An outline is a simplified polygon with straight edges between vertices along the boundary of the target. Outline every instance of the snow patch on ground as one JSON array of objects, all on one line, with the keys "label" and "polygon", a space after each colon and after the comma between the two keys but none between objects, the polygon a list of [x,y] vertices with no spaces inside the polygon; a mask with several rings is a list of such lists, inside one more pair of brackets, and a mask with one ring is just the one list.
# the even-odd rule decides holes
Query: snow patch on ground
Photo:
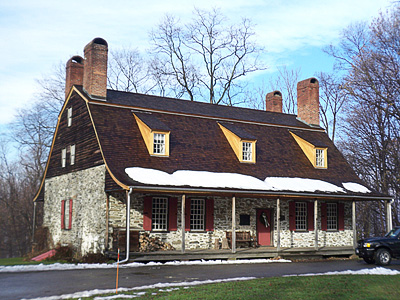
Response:
[{"label": "snow patch on ground", "polygon": [[400,275],[400,271],[385,268],[381,267],[375,267],[377,268],[368,269],[364,269],[353,271],[354,270],[338,271],[322,273],[311,273],[296,275],[287,275],[283,277],[298,276],[311,276],[332,275]]},{"label": "snow patch on ground", "polygon": [[[126,292],[139,291],[132,295],[125,295],[121,294],[101,297],[96,297],[95,300],[110,300],[118,298],[129,299],[136,298],[142,296],[146,292],[139,292],[148,289],[159,289],[158,292],[169,292],[177,289],[178,288],[187,288],[198,285],[220,283],[224,282],[241,281],[256,279],[255,277],[236,277],[238,278],[233,278],[213,280],[196,281],[172,283],[159,283],[145,286],[130,288],[119,288],[117,292]],[[297,276],[310,276],[333,275],[400,275],[400,271],[377,267],[370,269],[364,269],[353,271],[352,270],[320,273],[312,273],[296,275],[286,275],[282,277]],[[96,290],[78,292],[71,294],[67,294],[55,296],[35,298],[29,300],[53,300],[74,298],[87,297],[91,297],[97,295],[111,293],[115,293],[115,289],[106,289],[102,290],[94,289]],[[151,295],[155,295],[158,293],[154,293]],[[26,298],[21,300],[27,300]]]},{"label": "snow patch on ground", "polygon": [[[178,287],[184,287],[201,285],[206,284],[210,284],[226,282],[238,281],[251,280],[256,278],[254,277],[238,277],[234,278],[223,279],[213,280],[193,281],[187,282],[165,283],[159,283],[151,285],[144,286],[131,288],[118,288],[118,292],[123,292],[136,291],[151,289],[160,289]],[[71,294],[67,294],[55,296],[35,298],[29,300],[52,300],[65,299],[85,297],[90,297],[101,294],[115,293],[115,289],[106,289],[102,290],[94,289],[96,290],[78,292]],[[97,297],[95,299],[113,299],[115,298]],[[118,298],[122,298],[120,294],[118,294]],[[27,300],[26,298],[21,300]]]},{"label": "snow patch on ground", "polygon": [[[278,259],[280,260],[264,259],[252,259],[248,260],[206,260],[184,261],[174,261],[162,263],[160,262],[138,263],[120,264],[119,267],[122,268],[148,267],[157,266],[171,266],[194,265],[210,265],[233,264],[262,264],[266,263],[287,262],[291,262],[290,260]],[[47,271],[72,270],[89,269],[108,269],[117,268],[117,264],[66,264],[54,263],[56,264],[43,265],[45,264],[33,265],[0,266],[0,273],[13,272],[24,272]]]},{"label": "snow patch on ground", "polygon": [[186,186],[208,188],[229,188],[251,190],[282,191],[307,192],[314,192],[318,191],[332,193],[346,193],[346,190],[354,192],[367,193],[371,191],[360,184],[348,182],[343,184],[345,189],[330,183],[321,180],[304,178],[272,177],[268,177],[263,181],[257,178],[251,176],[235,173],[220,173],[204,171],[178,170],[171,174],[159,170],[146,168],[134,167],[124,169],[131,179],[144,184],[174,186]]}]

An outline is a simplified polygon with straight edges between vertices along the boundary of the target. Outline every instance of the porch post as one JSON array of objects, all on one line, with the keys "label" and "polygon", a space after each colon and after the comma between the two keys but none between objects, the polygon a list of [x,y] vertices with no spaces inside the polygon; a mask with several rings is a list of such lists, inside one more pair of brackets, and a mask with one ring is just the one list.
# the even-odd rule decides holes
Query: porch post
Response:
[{"label": "porch post", "polygon": [[182,237],[181,252],[184,253],[185,253],[185,197],[186,199],[185,194],[182,195],[181,204],[181,225]]},{"label": "porch post", "polygon": [[386,203],[386,211],[387,227],[387,232],[389,232],[392,228],[392,219],[391,202],[392,202],[391,200],[387,200]]},{"label": "porch post", "polygon": [[277,251],[279,254],[280,248],[280,229],[281,231],[280,222],[280,200],[281,199],[277,198]]},{"label": "porch post", "polygon": [[315,240],[315,250],[318,250],[318,226],[317,222],[318,218],[318,202],[316,198],[314,201],[314,222]]},{"label": "porch post", "polygon": [[236,253],[236,199],[234,195],[232,198],[232,253]]},{"label": "porch post", "polygon": [[355,249],[357,246],[357,239],[356,222],[356,204],[354,200],[353,199],[352,206],[352,219],[353,237],[353,248]]}]

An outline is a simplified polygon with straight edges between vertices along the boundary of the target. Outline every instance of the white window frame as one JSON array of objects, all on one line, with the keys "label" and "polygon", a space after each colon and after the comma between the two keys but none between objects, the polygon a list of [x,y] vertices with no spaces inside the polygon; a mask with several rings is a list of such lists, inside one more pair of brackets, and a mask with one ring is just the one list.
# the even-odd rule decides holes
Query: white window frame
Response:
[{"label": "white window frame", "polygon": [[253,160],[253,143],[251,142],[246,141],[242,141],[242,160],[245,162],[252,162]]},{"label": "white window frame", "polygon": [[63,148],[61,151],[61,167],[64,168],[66,167],[66,157],[67,153],[66,148]]},{"label": "white window frame", "polygon": [[337,203],[327,203],[326,211],[327,225],[327,230],[330,231],[337,231],[338,229],[338,207]]},{"label": "white window frame", "polygon": [[168,229],[168,198],[164,197],[153,197],[152,200],[152,230],[155,231],[167,231]]},{"label": "white window frame", "polygon": [[205,229],[205,217],[206,207],[205,199],[191,199],[190,208],[191,208],[190,217],[190,230],[193,231],[204,231]]},{"label": "white window frame", "polygon": [[295,219],[296,231],[307,231],[308,227],[308,217],[307,212],[308,214],[308,209],[307,202],[296,202],[295,207]]},{"label": "white window frame", "polygon": [[154,132],[153,135],[153,154],[158,155],[165,155],[166,153],[166,134],[162,133],[158,133]]},{"label": "white window frame", "polygon": [[69,128],[72,124],[72,107],[70,107],[69,109],[68,107],[67,114],[67,124]]},{"label": "white window frame", "polygon": [[75,156],[76,158],[75,152],[76,154],[75,149],[75,145],[71,145],[70,148],[70,164],[73,165],[75,164]]},{"label": "white window frame", "polygon": [[316,148],[315,151],[316,162],[316,167],[321,168],[325,167],[325,151],[324,149]]}]

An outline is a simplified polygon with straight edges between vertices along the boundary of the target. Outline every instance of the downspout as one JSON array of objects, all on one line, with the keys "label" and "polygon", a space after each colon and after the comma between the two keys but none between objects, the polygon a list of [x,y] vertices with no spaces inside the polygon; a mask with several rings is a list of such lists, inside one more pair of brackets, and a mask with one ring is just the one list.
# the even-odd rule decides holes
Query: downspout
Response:
[{"label": "downspout", "polygon": [[392,204],[394,203],[394,199],[390,199],[392,200],[387,201],[387,230],[388,232],[393,229],[392,218]]},{"label": "downspout", "polygon": [[134,189],[130,188],[127,199],[126,212],[126,254],[126,258],[118,263],[125,263],[129,261],[129,257],[130,241],[130,209],[131,195]]},{"label": "downspout", "polygon": [[32,246],[32,250],[33,248],[33,243],[35,242],[34,239],[35,234],[36,220],[36,206],[37,202],[35,200],[33,210],[33,216],[32,233],[32,240],[31,238]]}]

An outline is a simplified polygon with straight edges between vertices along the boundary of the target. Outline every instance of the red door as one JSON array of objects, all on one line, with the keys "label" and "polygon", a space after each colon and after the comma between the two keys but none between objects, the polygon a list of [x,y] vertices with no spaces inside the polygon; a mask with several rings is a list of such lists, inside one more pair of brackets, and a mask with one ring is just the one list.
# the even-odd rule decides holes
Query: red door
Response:
[{"label": "red door", "polygon": [[259,245],[262,246],[270,246],[271,244],[271,227],[273,223],[271,219],[271,210],[269,209],[257,209],[256,217],[257,219],[257,240]]}]

